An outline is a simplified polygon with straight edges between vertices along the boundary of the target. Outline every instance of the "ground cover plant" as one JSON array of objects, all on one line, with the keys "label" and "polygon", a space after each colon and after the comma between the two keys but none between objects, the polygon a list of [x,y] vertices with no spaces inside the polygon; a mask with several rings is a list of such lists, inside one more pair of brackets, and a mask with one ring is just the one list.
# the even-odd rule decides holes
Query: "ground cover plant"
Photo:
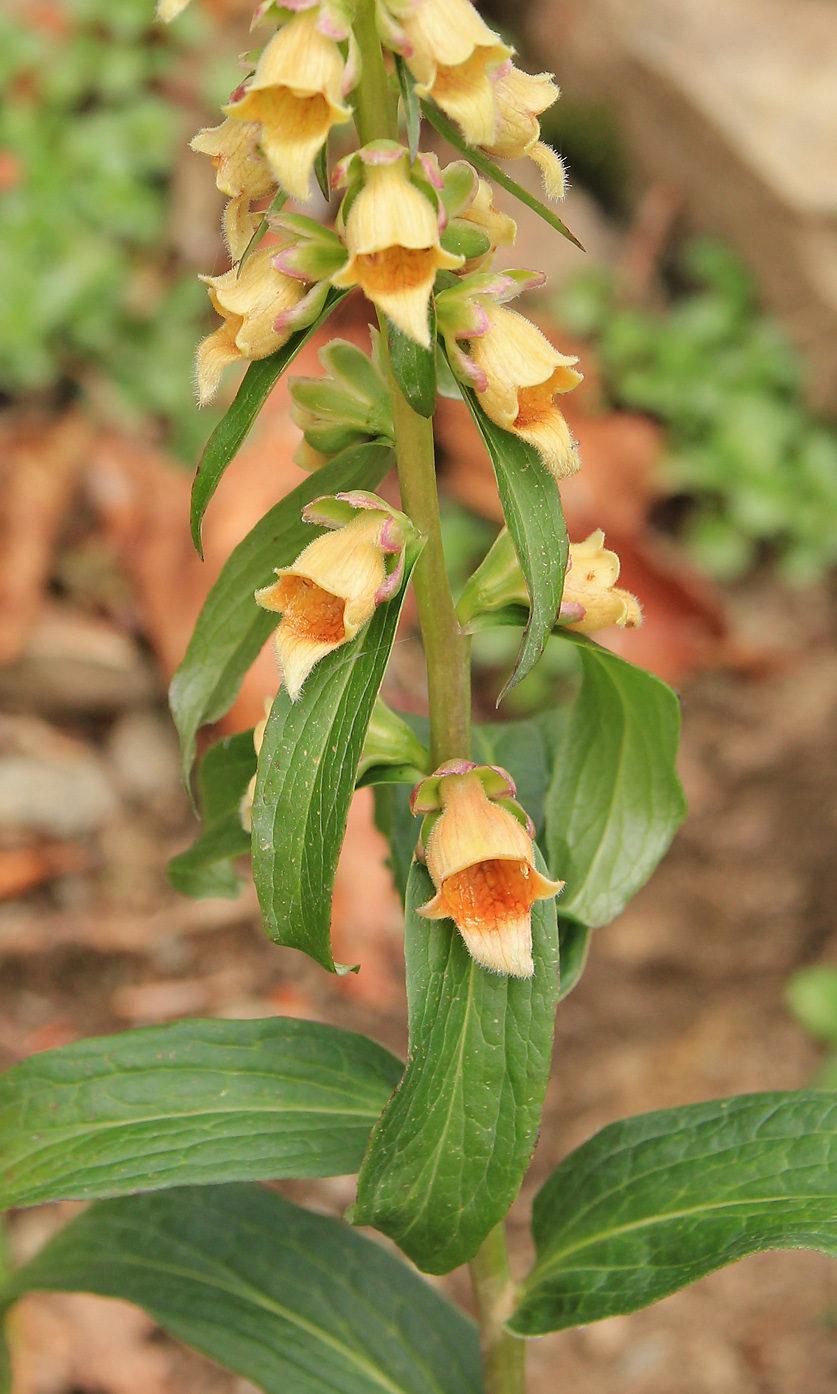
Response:
[{"label": "ground cover plant", "polygon": [[[759,1094],[659,1111],[610,1125],[564,1159],[534,1200],[535,1264],[518,1282],[510,1274],[503,1224],[533,1155],[550,1067],[554,1013],[582,975],[592,930],[609,922],[652,873],[685,811],[675,768],[679,712],[670,688],[596,644],[591,633],[641,621],[640,601],[617,586],[619,564],[600,532],[569,543],[558,486],[581,462],[554,396],[577,385],[580,370],[508,302],[539,283],[537,271],[492,271],[493,249],[514,239],[513,220],[494,209],[491,179],[536,208],[555,235],[570,235],[551,207],[520,190],[493,160],[535,159],[549,200],[562,194],[562,164],[540,140],[538,117],[558,96],[550,77],[519,72],[507,47],[465,0],[266,2],[256,12],[266,41],[216,127],[196,136],[224,191],[231,270],[205,278],[221,323],[198,347],[198,392],[211,400],[227,365],[250,362],[237,398],[206,446],[193,489],[192,535],[199,549],[204,510],[275,382],[343,297],[359,286],[379,316],[367,352],[336,338],[321,353],[325,375],[292,385],[308,478],[269,512],[232,554],[206,603],[170,694],[189,778],[199,730],[228,710],[256,653],[273,638],[282,686],[260,726],[209,747],[194,778],[203,831],[169,873],[186,895],[236,895],[238,859],[249,851],[267,935],[338,974],[329,936],[333,879],[353,789],[371,784],[404,906],[409,1049],[406,1065],[362,1035],[295,1019],[186,1021],[47,1051],[16,1065],[0,1084],[3,1204],[18,1207],[66,1197],[94,1202],[5,1283],[4,1307],[29,1290],[83,1290],[138,1303],[166,1330],[268,1391],[522,1392],[527,1339],[642,1307],[734,1259],[767,1247],[835,1248],[834,1098],[824,1091]],[[495,469],[507,524],[453,606],[441,537],[431,418],[439,392],[463,395]],[[566,694],[559,708],[526,721],[471,724],[469,635],[494,624],[523,631],[508,692],[557,644],[567,656]],[[428,667],[429,722],[406,720],[378,697],[408,587],[413,586]],[[357,1173],[357,1200],[343,1220],[314,1213],[259,1183]],[[315,178],[343,195],[333,229],[284,208],[287,196],[303,202]],[[444,1274],[469,1263],[478,1322],[445,1300],[420,1274]],[[328,134],[353,120],[359,146],[329,169]],[[454,149],[447,164],[420,148],[424,118]],[[356,1229],[384,1233],[412,1264]],[[162,0],[163,19],[176,19],[184,0]],[[383,481],[396,468],[400,508]]]}]

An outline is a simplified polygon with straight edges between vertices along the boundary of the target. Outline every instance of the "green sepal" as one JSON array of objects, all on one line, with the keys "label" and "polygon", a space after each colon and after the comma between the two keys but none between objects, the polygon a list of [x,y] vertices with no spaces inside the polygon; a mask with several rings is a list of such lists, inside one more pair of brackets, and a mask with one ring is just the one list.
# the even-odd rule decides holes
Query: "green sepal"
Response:
[{"label": "green sepal", "polygon": [[461,255],[469,260],[486,255],[491,250],[491,241],[487,234],[474,224],[462,219],[453,219],[447,226],[441,236],[440,241],[442,249],[454,255]]},{"label": "green sepal", "polygon": [[356,787],[383,782],[401,782],[415,784],[429,771],[429,753],[407,723],[378,697],[367,732],[357,774]]}]

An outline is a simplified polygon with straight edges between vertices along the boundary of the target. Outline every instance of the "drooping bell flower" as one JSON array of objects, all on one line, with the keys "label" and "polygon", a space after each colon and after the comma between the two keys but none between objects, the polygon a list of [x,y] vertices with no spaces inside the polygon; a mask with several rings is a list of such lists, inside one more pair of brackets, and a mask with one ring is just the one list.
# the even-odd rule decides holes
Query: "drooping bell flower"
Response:
[{"label": "drooping bell flower", "polygon": [[428,919],[452,919],[473,959],[492,972],[519,978],[533,977],[531,913],[534,902],[556,896],[565,883],[548,879],[537,870],[532,839],[533,828],[515,799],[515,785],[505,770],[460,760],[448,762],[416,787],[411,798],[412,811],[427,814],[421,834],[427,866],[437,894],[417,912]]},{"label": "drooping bell flower", "polygon": [[[283,346],[293,333],[313,322],[320,313],[329,289],[328,279],[317,280],[314,266],[307,275],[299,269],[288,274],[276,264],[287,248],[259,245],[247,255],[252,240],[262,221],[262,214],[250,214],[248,199],[244,197],[230,201],[225,214],[225,233],[233,264],[230,270],[218,276],[200,276],[208,286],[213,306],[223,318],[223,324],[199,344],[196,361],[196,377],[199,402],[203,405],[211,401],[218,389],[224,368],[235,362],[264,358]],[[334,243],[340,248],[339,239],[333,238]]]},{"label": "drooping bell flower", "polygon": [[401,589],[406,541],[415,535],[408,518],[372,494],[359,491],[316,500],[303,511],[303,519],[332,529],[307,546],[291,566],[276,570],[278,581],[256,592],[257,604],[282,616],[273,639],[281,676],[292,702],[298,700],[304,682],[316,663],[339,647],[352,641],[370,620],[378,604],[390,600]]},{"label": "drooping bell flower", "polygon": [[[630,628],[641,626],[642,613],[639,601],[630,593],[615,586],[621,568],[618,554],[604,548],[604,532],[596,529],[583,543],[571,543],[562,600],[557,620],[561,627],[584,633],[592,633],[611,626]],[[529,609],[530,603],[529,592],[509,530],[504,527],[480,565],[468,580],[457,606],[459,623],[466,629],[477,616],[491,612]]]},{"label": "drooping bell flower", "polygon": [[228,116],[218,127],[202,129],[190,143],[190,149],[209,156],[216,170],[216,183],[219,190],[231,198],[244,196],[253,201],[267,197],[275,190],[276,182],[272,170],[258,149],[260,127],[258,123],[235,120]]},{"label": "drooping bell flower", "polygon": [[469,0],[419,0],[415,4],[391,7],[396,19],[388,41],[401,52],[415,80],[417,95],[431,97],[446,114],[459,125],[467,142],[473,146],[493,139],[497,121],[496,97],[491,80],[491,71],[508,60],[513,50],[485,23]]},{"label": "drooping bell flower", "polygon": [[444,338],[453,370],[479,394],[479,403],[492,421],[534,446],[551,472],[560,480],[575,472],[581,465],[566,419],[554,403],[554,395],[572,390],[583,378],[575,368],[578,358],[561,354],[533,323],[501,303],[544,280],[534,273],[512,271],[493,274],[481,273],[468,277],[456,287],[441,293],[436,300],[439,329]]},{"label": "drooping bell flower", "polygon": [[339,164],[333,174],[335,188],[350,185],[338,219],[338,228],[344,237],[348,253],[346,265],[331,278],[336,287],[360,286],[368,298],[405,334],[426,348],[430,343],[428,315],[430,297],[437,271],[461,268],[464,258],[444,251],[440,244],[440,222],[444,222],[444,208],[427,178],[431,166],[418,162],[411,170],[408,152],[392,141],[374,141]]},{"label": "drooping bell flower", "polygon": [[296,13],[272,38],[261,55],[254,74],[235,94],[224,110],[229,118],[260,125],[259,143],[278,183],[293,197],[304,202],[309,196],[311,174],[316,157],[333,126],[349,120],[352,111],[343,100],[357,76],[347,65],[335,37],[322,31],[318,6]]},{"label": "drooping bell flower", "polygon": [[565,580],[560,616],[568,629],[582,633],[592,633],[613,625],[623,628],[639,627],[642,622],[642,610],[636,596],[615,586],[620,574],[620,559],[616,553],[604,547],[605,533],[598,528],[582,542],[570,545],[570,558]]},{"label": "drooping bell flower", "polygon": [[503,159],[529,158],[539,167],[547,197],[560,200],[565,194],[565,169],[561,159],[554,150],[540,139],[540,124],[537,118],[559,98],[560,92],[549,72],[533,75],[519,70],[510,61],[494,71],[493,79],[498,117],[495,133],[487,142],[479,142],[488,154]]}]

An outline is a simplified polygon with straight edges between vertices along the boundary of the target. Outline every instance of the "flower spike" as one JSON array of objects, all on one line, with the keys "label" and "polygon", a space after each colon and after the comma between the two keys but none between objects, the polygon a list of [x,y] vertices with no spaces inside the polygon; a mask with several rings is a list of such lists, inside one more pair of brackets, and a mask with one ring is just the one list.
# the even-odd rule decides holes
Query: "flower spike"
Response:
[{"label": "flower spike", "polygon": [[534,830],[514,798],[514,785],[508,773],[498,767],[478,766],[463,760],[444,765],[415,789],[411,803],[414,810],[428,813],[421,833],[427,865],[437,894],[417,912],[428,919],[453,919],[473,959],[491,972],[522,978],[533,977],[531,909],[535,901],[557,895],[565,883],[546,879],[536,868],[532,838]]}]

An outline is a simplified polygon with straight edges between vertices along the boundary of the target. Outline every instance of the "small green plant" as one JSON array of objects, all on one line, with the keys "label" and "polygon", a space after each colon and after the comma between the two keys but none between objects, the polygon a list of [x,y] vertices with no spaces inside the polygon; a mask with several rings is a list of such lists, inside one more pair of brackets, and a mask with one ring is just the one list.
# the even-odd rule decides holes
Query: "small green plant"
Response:
[{"label": "small green plant", "polygon": [[815,1077],[815,1086],[825,1090],[837,1089],[837,968],[826,965],[821,965],[798,970],[788,982],[786,992],[787,1005],[801,1025],[816,1039],[831,1048]]},{"label": "small green plant", "polygon": [[[524,1394],[527,1339],[642,1307],[736,1258],[769,1247],[835,1248],[834,1104],[821,1092],[759,1094],[654,1112],[611,1125],[566,1157],[536,1196],[531,1224],[538,1257],[519,1282],[511,1275],[504,1224],[535,1149],[550,1068],[555,1010],[582,976],[592,929],[610,922],[654,870],[685,812],[675,766],[680,714],[674,692],[588,637],[608,625],[639,623],[639,602],[617,586],[619,561],[600,534],[569,544],[558,485],[580,462],[555,396],[579,382],[577,367],[507,302],[542,279],[531,271],[494,272],[493,249],[515,237],[513,220],[494,211],[489,178],[512,190],[560,234],[564,224],[496,167],[492,157],[535,159],[550,197],[562,192],[561,162],[540,139],[538,116],[558,95],[550,77],[525,75],[467,0],[296,0],[285,6],[264,0],[256,15],[274,31],[217,127],[197,137],[230,200],[224,220],[233,266],[206,281],[221,322],[198,348],[198,391],[210,400],[227,365],[250,361],[236,400],[207,443],[193,487],[191,528],[200,549],[202,516],[273,385],[346,293],[359,286],[379,315],[368,353],[337,338],[321,351],[325,375],[290,385],[310,477],[274,506],[231,555],[207,600],[169,694],[189,777],[199,728],[227,712],[260,648],[272,636],[283,686],[257,728],[210,746],[196,773],[201,836],[169,869],[187,895],[237,894],[237,859],[249,849],[267,936],[337,974],[329,931],[335,870],[354,788],[371,784],[404,907],[409,1053],[405,1064],[368,1038],[311,1021],[188,1021],[33,1055],[0,1081],[0,1194],[9,1207],[66,1197],[95,1201],[3,1286],[3,1308],[31,1289],[86,1290],[139,1303],[169,1332],[274,1394]],[[432,423],[439,388],[462,393],[494,467],[507,523],[453,605],[437,498]],[[500,723],[471,721],[470,635],[510,628],[520,643],[501,698],[558,647],[566,677],[559,706],[537,717]],[[378,697],[410,585],[422,627],[430,720],[406,720]],[[330,128],[354,120],[359,145],[330,172],[343,197],[333,230],[283,208],[285,193],[303,198],[315,172],[325,186]],[[316,1214],[257,1182],[357,1173],[357,1198],[344,1219]],[[469,1264],[476,1323],[422,1279]],[[420,147],[424,116],[462,156],[443,167]],[[373,492],[394,466],[401,508]],[[414,1267],[352,1226],[386,1234]],[[171,19],[186,0],[160,0]]]},{"label": "small green plant", "polygon": [[176,264],[167,236],[169,174],[182,140],[181,120],[166,88],[182,74],[187,56],[200,54],[200,24],[190,23],[188,36],[173,38],[154,24],[145,0],[63,0],[30,13],[26,5],[6,7],[0,18],[0,141],[3,189],[0,201],[0,391],[26,401],[62,400],[68,391],[83,393],[101,414],[118,423],[156,420],[175,451],[192,459],[207,426],[195,413],[190,368],[195,339],[207,326],[205,298],[193,275]]},{"label": "small green plant", "polygon": [[662,313],[621,305],[614,278],[605,272],[580,277],[559,296],[559,317],[567,329],[594,338],[602,365],[606,390],[613,403],[653,415],[666,425],[669,437],[660,479],[668,492],[694,500],[684,525],[684,538],[701,568],[722,580],[744,575],[763,553],[776,558],[783,578],[795,585],[808,584],[837,563],[837,431],[813,419],[800,398],[797,358],[775,321],[758,310],[750,276],[731,250],[708,240],[695,240],[685,247],[679,271],[692,288]]}]

